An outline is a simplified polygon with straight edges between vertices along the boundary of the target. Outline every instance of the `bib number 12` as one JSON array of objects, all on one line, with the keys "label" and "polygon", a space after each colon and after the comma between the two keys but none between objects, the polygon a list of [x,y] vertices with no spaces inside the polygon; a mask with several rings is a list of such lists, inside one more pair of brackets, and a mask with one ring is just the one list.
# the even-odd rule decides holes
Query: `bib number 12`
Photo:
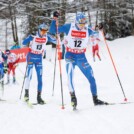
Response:
[{"label": "bib number 12", "polygon": [[74,43],[75,43],[74,46],[77,47],[81,47],[81,45],[82,41],[80,40],[75,40]]}]

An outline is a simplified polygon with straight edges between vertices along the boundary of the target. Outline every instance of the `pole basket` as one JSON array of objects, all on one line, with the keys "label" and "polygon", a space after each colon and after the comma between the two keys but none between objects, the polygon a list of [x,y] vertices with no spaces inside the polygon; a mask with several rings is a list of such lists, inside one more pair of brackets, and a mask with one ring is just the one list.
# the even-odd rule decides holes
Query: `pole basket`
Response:
[{"label": "pole basket", "polygon": [[64,110],[66,108],[63,106],[60,108]]},{"label": "pole basket", "polygon": [[127,98],[123,98],[125,99],[123,100],[127,102]]}]

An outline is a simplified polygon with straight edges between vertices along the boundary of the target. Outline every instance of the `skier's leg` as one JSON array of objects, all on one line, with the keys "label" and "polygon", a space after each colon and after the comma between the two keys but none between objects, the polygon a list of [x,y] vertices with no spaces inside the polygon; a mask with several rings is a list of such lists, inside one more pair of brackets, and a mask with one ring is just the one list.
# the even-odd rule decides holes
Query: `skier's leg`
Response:
[{"label": "skier's leg", "polygon": [[26,75],[25,80],[25,93],[24,97],[25,101],[28,101],[29,99],[29,92],[30,82],[32,77],[33,67],[33,62],[28,62],[27,65]]},{"label": "skier's leg", "polygon": [[93,71],[91,67],[87,61],[86,57],[82,60],[78,60],[80,61],[76,63],[79,63],[77,64],[80,69],[84,75],[88,80],[90,84],[90,87],[93,98],[94,105],[102,105],[106,103],[98,99],[97,94],[97,89],[96,82],[94,76]]},{"label": "skier's leg", "polygon": [[71,60],[73,59],[67,59],[66,57],[66,69],[68,80],[68,87],[70,92],[71,100],[71,104],[74,108],[75,107],[77,106],[77,99],[75,95],[74,84],[73,80],[74,72],[75,65],[75,61]]},{"label": "skier's leg", "polygon": [[14,67],[12,68],[13,78],[13,83],[17,82],[16,81],[15,75],[15,71],[16,67]]},{"label": "skier's leg", "polygon": [[92,50],[93,60],[95,63],[95,49],[93,45]]},{"label": "skier's leg", "polygon": [[74,70],[75,66],[72,64],[74,63],[68,62],[66,64],[66,69],[68,81],[68,87],[70,92],[74,92],[74,84],[73,80],[74,74]]},{"label": "skier's leg", "polygon": [[97,95],[97,91],[96,82],[94,76],[93,71],[86,58],[84,57],[83,59],[78,61],[77,64],[80,69],[85,76],[88,80],[90,84],[90,87],[92,95]]},{"label": "skier's leg", "polygon": [[0,98],[1,100],[1,98],[4,94],[4,70],[2,66],[0,68],[0,92],[1,90]]},{"label": "skier's leg", "polygon": [[35,66],[37,77],[38,82],[37,91],[37,102],[40,104],[45,104],[45,101],[41,98],[42,88],[42,75],[43,71],[42,64],[41,62],[37,63],[36,62]]},{"label": "skier's leg", "polygon": [[99,53],[99,46],[100,45],[96,44],[96,54],[98,57],[100,61],[101,59]]},{"label": "skier's leg", "polygon": [[10,77],[11,67],[9,66],[7,73],[7,83],[11,82],[10,81]]},{"label": "skier's leg", "polygon": [[37,88],[39,92],[40,91],[41,93],[42,89],[42,75],[43,71],[42,67],[42,63],[36,63],[35,66],[37,76],[38,84]]},{"label": "skier's leg", "polygon": [[100,56],[98,51],[97,50],[96,54],[99,59],[100,60],[101,60]]}]

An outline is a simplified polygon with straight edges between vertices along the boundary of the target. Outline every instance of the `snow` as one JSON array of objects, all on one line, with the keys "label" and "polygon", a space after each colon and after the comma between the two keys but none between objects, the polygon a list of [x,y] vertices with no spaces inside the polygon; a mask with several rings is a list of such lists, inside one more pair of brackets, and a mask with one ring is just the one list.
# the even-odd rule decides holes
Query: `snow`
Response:
[{"label": "snow", "polygon": [[[22,95],[22,99],[20,101],[20,94],[22,89],[22,85],[25,73],[26,63],[19,64],[16,71],[17,73],[17,84],[4,85],[5,87],[3,99],[9,100],[6,102],[0,102],[0,134],[10,134],[8,133],[16,134],[57,134],[121,134],[132,134],[134,130],[133,124],[134,120],[133,112],[134,114],[134,104],[132,103],[131,104],[104,106],[94,106],[92,100],[89,84],[86,79],[76,66],[74,79],[77,99],[78,99],[78,111],[73,111],[70,103],[70,99],[69,92],[67,86],[67,81],[65,67],[65,63],[63,59],[62,64],[62,71],[63,85],[64,97],[65,109],[61,109],[61,93],[60,84],[59,67],[59,63],[57,60],[55,87],[54,92],[54,96],[52,96],[53,79],[54,63],[54,56],[55,54],[53,49],[51,62],[45,59],[43,61],[44,70],[43,75],[43,92],[42,96],[48,104],[42,106],[38,105],[31,109],[24,104],[23,100],[24,90]],[[89,62],[93,69],[98,89],[98,95],[100,99],[110,102],[124,102],[124,97],[118,80],[110,58],[105,44],[102,41],[100,44],[100,54],[103,61],[99,61],[96,57],[96,62],[93,62],[91,52],[91,48],[89,47],[86,52]],[[134,70],[133,72],[134,64],[134,47],[133,43],[134,41],[134,37],[130,35],[130,37],[118,39],[111,42],[107,41],[110,50],[124,91],[127,98],[130,102],[134,102],[134,96],[133,84]],[[33,71],[33,76],[30,87],[30,98],[31,102],[36,102],[37,89],[36,91],[37,83],[35,68]],[[5,80],[6,82],[6,75]]]}]

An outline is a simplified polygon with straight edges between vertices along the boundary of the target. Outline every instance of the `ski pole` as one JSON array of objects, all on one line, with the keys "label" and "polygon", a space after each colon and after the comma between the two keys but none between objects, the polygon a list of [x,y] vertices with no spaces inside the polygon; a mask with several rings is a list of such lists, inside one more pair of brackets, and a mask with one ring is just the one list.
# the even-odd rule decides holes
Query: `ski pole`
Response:
[{"label": "ski pole", "polygon": [[64,106],[63,92],[62,78],[62,74],[61,65],[61,58],[62,54],[61,50],[60,46],[61,48],[60,43],[60,39],[58,31],[58,19],[56,22],[56,30],[57,38],[57,42],[58,56],[59,63],[60,75],[60,79],[61,87],[61,91],[62,105],[62,109],[66,108]]},{"label": "ski pole", "polygon": [[54,96],[54,90],[55,82],[55,78],[56,66],[57,53],[57,46],[55,52],[55,57],[54,70],[53,81],[53,85],[52,96]]},{"label": "ski pole", "polygon": [[[28,65],[29,58],[28,61],[26,59],[27,65],[26,63],[26,68],[23,81],[22,87],[20,95],[20,100],[22,95],[22,94],[25,81],[27,71]],[[30,43],[26,46],[29,48]]]},{"label": "ski pole", "polygon": [[21,91],[20,96],[20,100],[22,95],[24,84],[26,76],[27,69],[28,65],[28,63],[27,63],[25,72],[23,82]]},{"label": "ski pole", "polygon": [[124,96],[124,101],[128,101],[127,100],[123,87],[118,74],[117,70],[112,57],[111,53],[105,38],[104,35],[103,29],[102,31],[102,35],[107,49],[112,62],[116,75],[118,79],[118,81],[120,85],[122,92]]}]

